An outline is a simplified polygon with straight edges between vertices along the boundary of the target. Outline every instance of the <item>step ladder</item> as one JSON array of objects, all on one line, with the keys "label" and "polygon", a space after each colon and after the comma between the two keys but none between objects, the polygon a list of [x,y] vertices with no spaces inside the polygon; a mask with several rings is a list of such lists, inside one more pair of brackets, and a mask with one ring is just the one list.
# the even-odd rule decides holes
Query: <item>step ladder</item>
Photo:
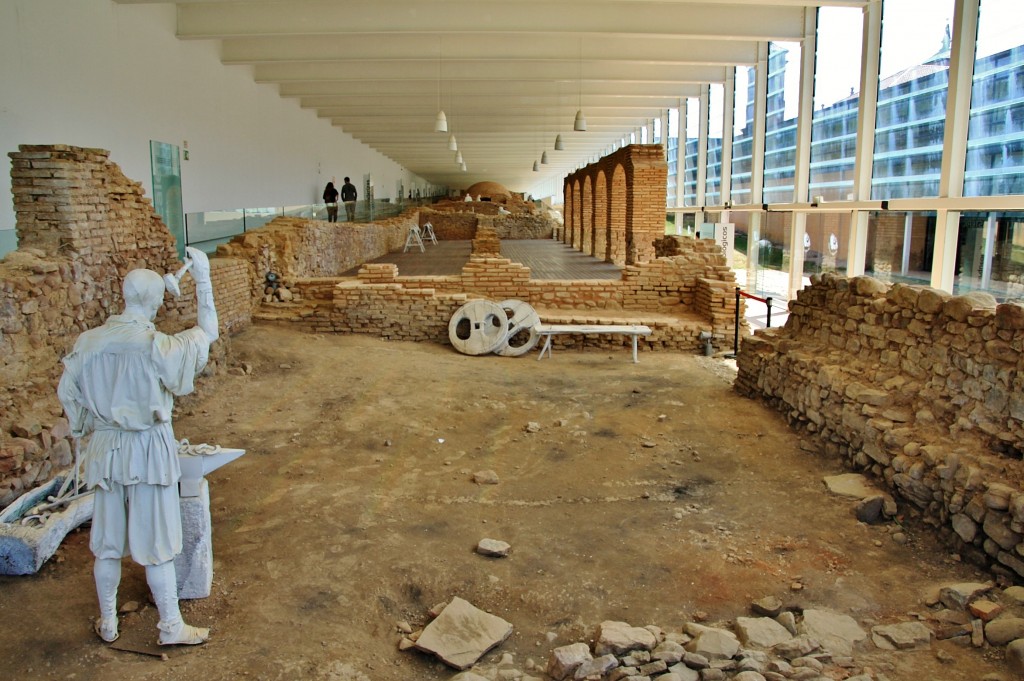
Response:
[{"label": "step ladder", "polygon": [[410,227],[405,244],[403,249],[403,253],[407,252],[411,246],[418,246],[421,252],[425,252],[424,245],[421,236],[420,228],[414,225]]},{"label": "step ladder", "polygon": [[424,224],[422,228],[423,232],[423,238],[429,240],[433,245],[437,245],[437,240],[432,225],[429,221]]}]

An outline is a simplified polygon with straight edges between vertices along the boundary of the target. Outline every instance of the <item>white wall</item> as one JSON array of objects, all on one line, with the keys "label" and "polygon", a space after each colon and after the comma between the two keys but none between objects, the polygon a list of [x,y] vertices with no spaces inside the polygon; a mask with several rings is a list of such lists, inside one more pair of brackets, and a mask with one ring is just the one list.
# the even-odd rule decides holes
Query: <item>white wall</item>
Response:
[{"label": "white wall", "polygon": [[[346,174],[361,191],[364,172],[373,174],[376,198],[395,198],[396,182],[401,179],[406,189],[426,182],[308,111],[300,109],[296,100],[281,100],[274,86],[254,84],[249,67],[226,67],[219,62],[218,44],[212,41],[179,41],[175,36],[175,9],[173,5],[119,5],[107,0],[0,0],[0,150],[5,156],[22,144],[64,144],[107,149],[128,177],[143,182],[148,196],[152,195],[149,149],[150,139],[182,146],[187,139],[191,159],[181,163],[184,212],[318,203],[325,184],[335,175],[339,183]],[[10,191],[10,162],[5,158],[0,207],[0,230],[14,229],[15,221]]]}]

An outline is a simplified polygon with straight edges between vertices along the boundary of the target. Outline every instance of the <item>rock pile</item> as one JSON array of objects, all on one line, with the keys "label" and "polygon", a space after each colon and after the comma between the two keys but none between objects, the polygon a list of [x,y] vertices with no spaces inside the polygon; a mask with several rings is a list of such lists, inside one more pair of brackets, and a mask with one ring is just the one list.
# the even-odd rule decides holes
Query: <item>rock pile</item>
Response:
[{"label": "rock pile", "polygon": [[[886,655],[932,649],[934,641],[955,640],[967,647],[992,649],[1002,648],[1008,674],[993,673],[980,677],[985,681],[1004,681],[1024,675],[1024,586],[1000,590],[990,583],[951,583],[936,589],[927,597],[921,612],[908,613],[906,620],[866,626],[848,615],[821,609],[784,608],[779,600],[770,596],[751,603],[751,617],[738,617],[728,625],[709,626],[697,621],[687,622],[678,632],[651,625],[641,627],[618,621],[602,621],[588,642],[578,642],[554,648],[544,665],[531,659],[518,666],[510,652],[491,662],[480,661],[452,681],[729,681],[886,681]],[[406,623],[399,623],[400,649],[412,648],[417,637]],[[939,661],[953,661],[945,650],[935,653]]]}]

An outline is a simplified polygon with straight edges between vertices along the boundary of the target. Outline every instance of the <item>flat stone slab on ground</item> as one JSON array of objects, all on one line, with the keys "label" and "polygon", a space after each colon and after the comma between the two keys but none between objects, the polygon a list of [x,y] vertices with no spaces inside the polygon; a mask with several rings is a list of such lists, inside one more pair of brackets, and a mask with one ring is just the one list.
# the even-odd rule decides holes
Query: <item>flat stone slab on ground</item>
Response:
[{"label": "flat stone slab on ground", "polygon": [[464,670],[470,667],[488,651],[503,642],[511,633],[513,628],[512,624],[494,615],[484,612],[463,599],[455,596],[435,620],[428,625],[416,642],[416,648],[434,654],[447,664],[459,670]]},{"label": "flat stone slab on ground", "polygon": [[929,648],[931,639],[931,630],[921,622],[907,622],[897,624],[876,626],[872,628],[872,639],[875,645],[881,649],[894,650],[912,650]]},{"label": "flat stone slab on ground", "polygon": [[793,636],[786,628],[774,620],[768,617],[754,618],[738,617],[736,621],[736,628],[740,641],[746,646],[750,647],[768,649],[780,643],[791,640]]},{"label": "flat stone slab on ground", "polygon": [[852,617],[823,610],[808,609],[804,611],[804,618],[800,627],[801,631],[821,643],[825,650],[834,654],[848,656],[853,655],[853,648],[856,643],[867,638],[867,634]]},{"label": "flat stone slab on ground", "polygon": [[594,646],[594,653],[599,656],[609,653],[619,655],[638,649],[650,651],[656,646],[657,640],[653,633],[641,627],[634,627],[625,622],[611,621],[605,621],[599,625]]},{"label": "flat stone slab on ground", "polygon": [[488,538],[483,538],[478,544],[476,548],[476,552],[482,555],[493,557],[507,557],[512,547],[506,542]]},{"label": "flat stone slab on ground", "polygon": [[880,490],[872,485],[866,477],[860,474],[852,473],[833,476],[828,476],[823,479],[830,492],[843,496],[858,499],[863,499],[867,497],[874,496],[881,494]]}]

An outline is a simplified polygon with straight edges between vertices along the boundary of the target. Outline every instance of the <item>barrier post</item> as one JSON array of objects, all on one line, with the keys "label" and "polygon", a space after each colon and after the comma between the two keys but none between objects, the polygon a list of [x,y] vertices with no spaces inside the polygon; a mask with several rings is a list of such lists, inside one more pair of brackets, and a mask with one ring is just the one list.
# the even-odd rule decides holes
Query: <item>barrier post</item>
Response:
[{"label": "barrier post", "polygon": [[734,357],[738,356],[738,351],[740,316],[740,307],[741,291],[740,287],[735,287],[735,317],[734,340],[734,351],[733,355]]},{"label": "barrier post", "polygon": [[771,328],[772,297],[767,297],[766,299],[767,309],[766,328]]}]

